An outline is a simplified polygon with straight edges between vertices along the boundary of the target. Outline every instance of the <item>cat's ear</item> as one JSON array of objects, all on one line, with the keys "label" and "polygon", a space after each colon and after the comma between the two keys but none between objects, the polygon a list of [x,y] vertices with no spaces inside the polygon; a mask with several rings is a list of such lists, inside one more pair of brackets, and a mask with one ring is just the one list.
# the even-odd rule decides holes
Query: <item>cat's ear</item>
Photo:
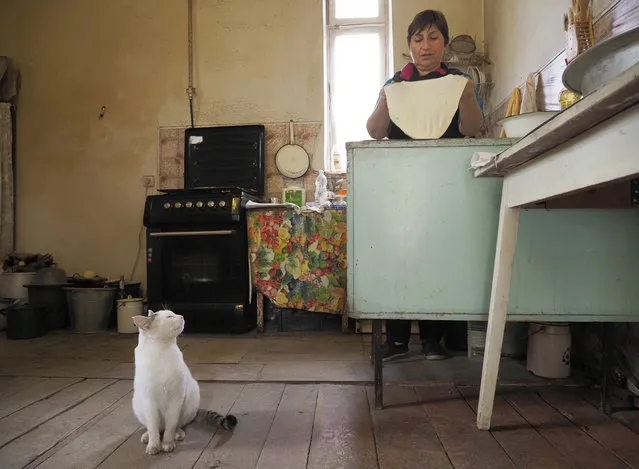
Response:
[{"label": "cat's ear", "polygon": [[147,316],[151,316],[151,315],[155,314],[150,308],[147,313]]},{"label": "cat's ear", "polygon": [[150,329],[152,322],[152,318],[145,316],[137,315],[132,317],[133,322],[135,326],[136,326],[140,329],[145,331]]}]

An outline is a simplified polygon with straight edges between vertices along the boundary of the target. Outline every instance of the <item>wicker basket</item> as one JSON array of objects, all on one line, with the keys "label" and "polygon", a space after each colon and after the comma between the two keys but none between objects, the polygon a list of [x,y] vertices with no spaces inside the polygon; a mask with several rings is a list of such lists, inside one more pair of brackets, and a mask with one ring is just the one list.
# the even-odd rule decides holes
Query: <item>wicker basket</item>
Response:
[{"label": "wicker basket", "polygon": [[594,46],[595,44],[592,22],[590,15],[589,14],[587,21],[576,21],[568,26],[567,33],[566,62],[568,63],[582,53]]}]

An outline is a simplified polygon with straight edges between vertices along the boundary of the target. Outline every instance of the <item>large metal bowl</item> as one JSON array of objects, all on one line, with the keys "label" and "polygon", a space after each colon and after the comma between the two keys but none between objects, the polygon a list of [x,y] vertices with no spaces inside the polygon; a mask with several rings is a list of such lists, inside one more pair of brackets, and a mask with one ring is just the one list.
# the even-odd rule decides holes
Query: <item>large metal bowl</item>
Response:
[{"label": "large metal bowl", "polygon": [[585,51],[569,63],[563,74],[562,80],[565,87],[579,94],[586,96],[639,62],[639,26],[604,41]]},{"label": "large metal bowl", "polygon": [[549,120],[559,114],[559,111],[541,111],[539,112],[532,112],[506,117],[503,122],[504,130],[508,138],[521,138],[527,135],[537,128],[544,124]]}]

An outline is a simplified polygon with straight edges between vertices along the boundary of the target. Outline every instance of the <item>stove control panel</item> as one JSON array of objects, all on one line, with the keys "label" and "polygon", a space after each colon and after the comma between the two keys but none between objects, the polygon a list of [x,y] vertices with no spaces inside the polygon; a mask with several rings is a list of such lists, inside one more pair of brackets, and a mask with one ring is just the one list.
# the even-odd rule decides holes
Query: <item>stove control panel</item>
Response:
[{"label": "stove control panel", "polygon": [[176,224],[202,223],[226,220],[238,220],[242,206],[240,197],[229,195],[207,196],[197,195],[156,195],[147,197],[145,204],[144,217],[145,227]]},{"label": "stove control panel", "polygon": [[240,202],[240,198],[237,197],[230,199],[230,202],[226,200],[211,200],[207,201],[197,200],[185,200],[167,201],[162,204],[163,209],[167,210],[174,209],[183,209],[181,208],[189,209],[193,208],[200,209],[204,208],[230,211],[230,213],[235,214],[239,213]]}]

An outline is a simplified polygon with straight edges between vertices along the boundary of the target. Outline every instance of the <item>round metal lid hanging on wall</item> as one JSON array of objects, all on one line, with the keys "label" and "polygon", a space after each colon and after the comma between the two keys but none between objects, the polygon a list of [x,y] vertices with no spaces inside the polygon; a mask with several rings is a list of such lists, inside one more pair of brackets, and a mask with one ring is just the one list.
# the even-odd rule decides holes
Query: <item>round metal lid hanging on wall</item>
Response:
[{"label": "round metal lid hanging on wall", "polygon": [[291,120],[289,124],[290,139],[289,143],[280,148],[277,153],[275,159],[276,168],[283,176],[290,178],[298,178],[303,176],[308,170],[310,166],[310,159],[304,148],[294,143],[294,138],[293,121]]}]

